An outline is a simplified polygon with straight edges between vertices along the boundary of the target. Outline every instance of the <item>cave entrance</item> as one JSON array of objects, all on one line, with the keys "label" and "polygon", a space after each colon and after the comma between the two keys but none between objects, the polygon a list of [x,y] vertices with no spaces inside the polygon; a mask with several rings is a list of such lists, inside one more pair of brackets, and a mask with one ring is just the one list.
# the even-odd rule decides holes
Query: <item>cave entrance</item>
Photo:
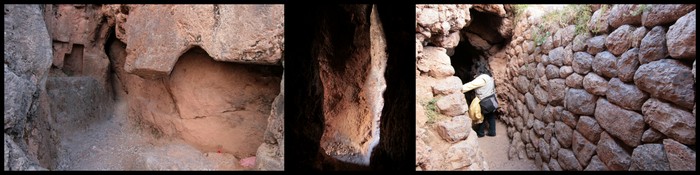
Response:
[{"label": "cave entrance", "polygon": [[219,151],[231,153],[239,159],[255,156],[258,148],[263,142],[264,135],[274,98],[279,94],[282,71],[282,66],[269,66],[223,62],[214,61],[202,48],[196,47],[180,56],[169,77],[163,80],[172,97],[179,115],[180,126],[175,126],[184,140],[194,145],[205,152],[215,152]]}]

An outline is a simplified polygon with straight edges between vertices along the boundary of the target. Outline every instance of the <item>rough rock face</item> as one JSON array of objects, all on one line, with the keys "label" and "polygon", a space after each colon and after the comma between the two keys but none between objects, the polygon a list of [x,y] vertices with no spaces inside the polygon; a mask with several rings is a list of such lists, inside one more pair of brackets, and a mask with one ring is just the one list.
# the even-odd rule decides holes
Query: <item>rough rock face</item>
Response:
[{"label": "rough rock face", "polygon": [[584,170],[585,171],[606,171],[608,170],[606,165],[599,159],[597,155],[596,155],[592,157],[589,164],[588,165]]},{"label": "rough rock face", "polygon": [[583,77],[577,73],[573,73],[575,74],[572,74],[565,79],[565,83],[568,87],[573,88],[581,89],[583,88],[583,84],[582,84],[584,77]]},{"label": "rough rock face", "polygon": [[571,148],[572,142],[572,140],[573,130],[568,126],[562,122],[557,121],[556,123],[555,121],[555,134],[557,139],[563,148]]},{"label": "rough rock face", "polygon": [[[4,93],[5,97],[4,104],[4,138],[5,142],[4,153],[4,170],[39,170],[48,165],[39,165],[39,159],[45,159],[40,155],[47,155],[48,150],[55,149],[42,146],[36,150],[31,150],[27,145],[27,140],[42,142],[51,147],[56,143],[48,141],[49,135],[42,133],[38,135],[26,133],[34,128],[45,130],[49,130],[47,121],[49,117],[48,104],[41,99],[47,99],[45,85],[52,58],[51,43],[50,37],[39,5],[4,5],[4,24],[5,28],[4,33]],[[45,160],[40,160],[45,164]]]},{"label": "rough rock face", "polygon": [[448,77],[453,75],[455,70],[451,65],[450,61],[450,57],[446,54],[446,50],[444,48],[436,47],[424,47],[423,52],[423,56],[418,62],[418,68],[424,67],[428,70],[430,75],[431,76],[438,79]]},{"label": "rough rock face", "polygon": [[599,141],[600,135],[603,131],[595,119],[588,116],[581,116],[578,121],[578,122],[576,126],[576,130],[583,136],[590,141],[594,143],[596,143]]},{"label": "rough rock face", "polygon": [[587,48],[587,52],[590,54],[594,55],[600,52],[605,50],[605,44],[607,36],[608,35],[599,35],[601,36],[596,36],[591,38],[586,41]]},{"label": "rough rock face", "polygon": [[443,120],[437,124],[437,131],[440,136],[445,140],[451,143],[455,143],[462,140],[466,139],[470,133],[472,129],[470,128],[471,124],[471,120],[465,115],[460,115],[451,118],[450,120]]},{"label": "rough rock face", "polygon": [[631,37],[634,30],[634,28],[629,25],[622,25],[613,31],[606,39],[605,45],[609,52],[610,52],[614,55],[618,56],[626,51],[631,47],[632,43]]},{"label": "rough rock face", "polygon": [[562,170],[569,171],[580,171],[583,169],[576,158],[576,157],[573,152],[567,149],[560,149],[558,152],[558,160],[560,167],[561,165]]},{"label": "rough rock face", "polygon": [[629,170],[632,171],[670,171],[669,162],[664,151],[662,144],[645,144],[637,147],[633,151],[631,159],[632,159],[631,164]]},{"label": "rough rock face", "polygon": [[593,95],[603,96],[605,95],[608,89],[608,81],[604,78],[594,73],[589,73],[584,77],[583,81],[583,85],[584,89],[590,93],[595,94]]},{"label": "rough rock face", "polygon": [[607,32],[609,29],[609,24],[608,19],[607,17],[610,11],[605,9],[598,9],[592,14],[590,22],[588,24],[588,28],[591,32],[596,33]]},{"label": "rough rock face", "polygon": [[574,52],[574,57],[572,65],[573,71],[579,74],[585,74],[589,73],[592,69],[592,62],[594,57],[589,54],[585,52],[576,52],[575,54]]},{"label": "rough rock face", "polygon": [[661,5],[651,5],[651,7],[642,14],[642,24],[646,27],[651,27],[661,25],[670,24],[672,23],[682,16],[695,9],[695,4],[663,4]]},{"label": "rough rock face", "polygon": [[643,133],[642,138],[642,142],[647,143],[651,143],[659,141],[664,137],[664,135],[658,131],[652,128],[649,128]]},{"label": "rough rock face", "polygon": [[611,27],[616,28],[626,24],[633,25],[637,26],[641,24],[642,8],[644,8],[640,5],[626,4],[617,4],[613,5],[610,11],[610,15],[608,17],[608,21]]},{"label": "rough rock face", "polygon": [[438,80],[437,84],[436,84],[432,87],[434,95],[435,94],[439,94],[446,95],[456,93],[461,93],[462,85],[461,79],[455,76],[454,76],[449,77],[444,79]]},{"label": "rough rock face", "polygon": [[633,147],[640,144],[642,134],[644,131],[644,120],[643,116],[635,112],[623,109],[611,103],[604,99],[598,99],[596,104],[595,117],[602,128],[613,136],[621,140],[626,144]]},{"label": "rough rock face", "polygon": [[455,93],[443,97],[438,100],[436,104],[440,112],[441,113],[450,116],[456,116],[465,114],[467,112],[468,108],[466,101],[463,94],[459,93]]},{"label": "rough rock face", "polygon": [[[215,61],[266,64],[279,64],[283,52],[284,14],[283,5],[179,5],[169,6],[149,5],[137,6],[129,6],[128,19],[123,25],[126,36],[122,41],[128,44],[126,49],[129,54],[126,59],[125,70],[143,77],[150,78],[162,77],[170,73],[179,56],[194,46],[199,46],[208,52]],[[158,18],[152,18],[153,14],[163,14]],[[241,35],[234,34],[228,31],[235,31]],[[220,43],[229,43],[224,45]]]},{"label": "rough rock face", "polygon": [[574,131],[572,147],[573,152],[581,166],[585,167],[587,166],[589,162],[591,157],[595,154],[596,146],[596,145],[591,142],[584,137],[578,132]]},{"label": "rough rock face", "polygon": [[590,37],[591,39],[591,34],[587,32],[586,33],[580,34],[576,36],[572,42],[572,50],[575,52],[586,51],[586,42]]},{"label": "rough rock face", "polygon": [[649,95],[638,88],[636,85],[623,83],[620,79],[616,78],[612,78],[608,84],[608,89],[606,92],[606,96],[609,101],[610,102],[618,106],[628,110],[641,111],[642,104],[648,99]]},{"label": "rough rock face", "polygon": [[671,139],[664,139],[663,141],[664,149],[670,165],[670,169],[673,171],[694,171],[696,168],[696,152],[692,150],[686,146],[675,141]]},{"label": "rough rock face", "polygon": [[672,59],[661,59],[663,60],[656,61],[640,66],[634,77],[634,81],[638,88],[649,93],[651,97],[667,100],[687,109],[691,109],[694,103],[695,91],[693,87],[694,81],[691,70],[680,62]]},{"label": "rough rock face", "polygon": [[667,103],[662,102],[654,98],[652,98],[643,103],[642,110],[644,114],[644,121],[652,127],[667,136],[679,142],[691,145],[696,143],[696,136],[695,132],[696,126],[696,119],[693,114],[684,110],[678,108]]},{"label": "rough rock face", "polygon": [[670,26],[669,30],[666,36],[668,50],[671,57],[680,59],[691,60],[695,58],[696,54],[696,10],[695,10],[685,15],[676,21],[676,23]]},{"label": "rough rock face", "polygon": [[566,87],[565,80],[563,79],[550,79],[548,83],[549,83],[548,90],[549,102],[551,105],[562,106],[563,106],[564,102],[564,98],[566,94]]},{"label": "rough rock face", "polygon": [[595,108],[596,103],[594,102],[599,98],[594,95],[589,93],[582,89],[578,89],[570,88],[567,92],[565,99],[566,109],[570,111],[575,114],[592,116],[594,114]]},{"label": "rough rock face", "polygon": [[662,59],[668,56],[668,51],[666,43],[666,29],[661,26],[656,26],[651,29],[642,40],[640,45],[639,60],[640,64],[645,64],[654,61]]},{"label": "rough rock face", "polygon": [[73,130],[82,126],[87,126],[92,122],[106,119],[110,113],[108,107],[108,99],[103,98],[107,96],[99,82],[91,77],[50,77],[46,83],[46,89],[50,98],[52,115],[54,122],[55,131],[60,135]]},{"label": "rough rock face", "polygon": [[267,120],[267,126],[264,135],[263,142],[257,150],[256,155],[256,168],[259,170],[284,170],[284,151],[285,153],[284,144],[284,73],[280,84],[280,93],[273,101],[270,114]]},{"label": "rough rock face", "polygon": [[617,69],[616,62],[617,64],[617,59],[614,55],[607,51],[605,51],[597,54],[592,62],[592,68],[595,73],[599,75],[603,76],[607,78],[611,78],[617,76]]},{"label": "rough rock face", "polygon": [[606,133],[608,132],[603,132],[601,135],[600,141],[598,142],[596,152],[600,159],[610,170],[614,170],[618,171],[623,170],[628,170],[631,162],[631,158],[629,153],[624,150],[621,146],[617,144],[615,140]]},{"label": "rough rock face", "polygon": [[616,62],[618,76],[621,81],[629,83],[633,82],[634,75],[636,71],[639,66],[638,55],[639,50],[638,48],[634,48],[627,51],[621,55],[620,59]]}]

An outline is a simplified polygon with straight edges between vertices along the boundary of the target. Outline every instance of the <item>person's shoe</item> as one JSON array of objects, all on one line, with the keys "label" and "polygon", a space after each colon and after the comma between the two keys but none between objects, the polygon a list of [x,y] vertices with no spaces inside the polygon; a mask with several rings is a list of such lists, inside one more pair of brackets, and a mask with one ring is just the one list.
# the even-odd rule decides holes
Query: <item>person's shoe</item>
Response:
[{"label": "person's shoe", "polygon": [[483,135],[478,135],[477,134],[478,138],[481,138],[485,136]]},{"label": "person's shoe", "polygon": [[495,134],[491,135],[490,134],[487,136],[491,137],[495,137],[496,135]]}]

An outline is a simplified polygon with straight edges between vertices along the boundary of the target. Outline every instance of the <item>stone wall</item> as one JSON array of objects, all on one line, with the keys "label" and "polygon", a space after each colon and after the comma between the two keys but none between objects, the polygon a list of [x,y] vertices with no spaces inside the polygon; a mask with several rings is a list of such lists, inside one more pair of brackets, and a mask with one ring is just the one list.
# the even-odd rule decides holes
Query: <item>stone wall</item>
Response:
[{"label": "stone wall", "polygon": [[584,30],[572,20],[562,25],[545,26],[544,29],[553,35],[544,35],[542,44],[537,42],[544,32],[538,35],[536,30],[549,21],[543,21],[541,13],[531,9],[526,10],[518,17],[513,38],[505,48],[505,53],[495,56],[494,60],[507,59],[506,69],[495,77],[504,81],[497,81],[497,92],[505,113],[501,119],[508,125],[507,130],[511,143],[508,154],[510,158],[534,159],[537,166],[545,170],[695,170],[695,145],[696,141],[695,92],[695,5],[605,5],[595,8],[589,21],[582,26]]},{"label": "stone wall", "polygon": [[[485,170],[489,169],[479,145],[476,133],[472,128],[472,122],[468,112],[467,100],[461,91],[462,85],[467,77],[467,70],[457,70],[465,67],[454,67],[455,59],[473,59],[474,65],[469,65],[472,73],[481,65],[486,65],[488,56],[500,50],[499,44],[511,35],[512,26],[508,17],[512,14],[509,5],[477,5],[416,5],[416,121],[416,170]],[[458,45],[469,45],[475,47],[478,52],[473,58],[453,57],[461,52],[468,52],[456,49]]]}]

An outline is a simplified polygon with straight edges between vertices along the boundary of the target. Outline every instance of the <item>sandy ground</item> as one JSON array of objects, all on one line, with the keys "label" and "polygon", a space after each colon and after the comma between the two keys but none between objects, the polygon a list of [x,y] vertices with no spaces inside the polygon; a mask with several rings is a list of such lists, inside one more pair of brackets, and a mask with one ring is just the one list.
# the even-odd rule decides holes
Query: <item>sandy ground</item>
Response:
[{"label": "sandy ground", "polygon": [[506,131],[506,125],[497,119],[496,125],[497,125],[496,131],[497,135],[494,137],[485,136],[480,138],[478,138],[479,146],[489,166],[490,170],[504,170],[527,171],[540,171],[535,165],[534,160],[526,159],[521,160],[516,157],[511,160],[508,159],[508,154],[509,140]]},{"label": "sandy ground", "polygon": [[179,139],[158,137],[145,130],[133,125],[126,117],[126,104],[122,102],[115,105],[115,114],[120,114],[92,124],[85,130],[77,130],[72,133],[68,133],[63,136],[60,143],[56,170],[250,170],[238,164],[238,159],[231,154],[214,152],[202,152]]}]

